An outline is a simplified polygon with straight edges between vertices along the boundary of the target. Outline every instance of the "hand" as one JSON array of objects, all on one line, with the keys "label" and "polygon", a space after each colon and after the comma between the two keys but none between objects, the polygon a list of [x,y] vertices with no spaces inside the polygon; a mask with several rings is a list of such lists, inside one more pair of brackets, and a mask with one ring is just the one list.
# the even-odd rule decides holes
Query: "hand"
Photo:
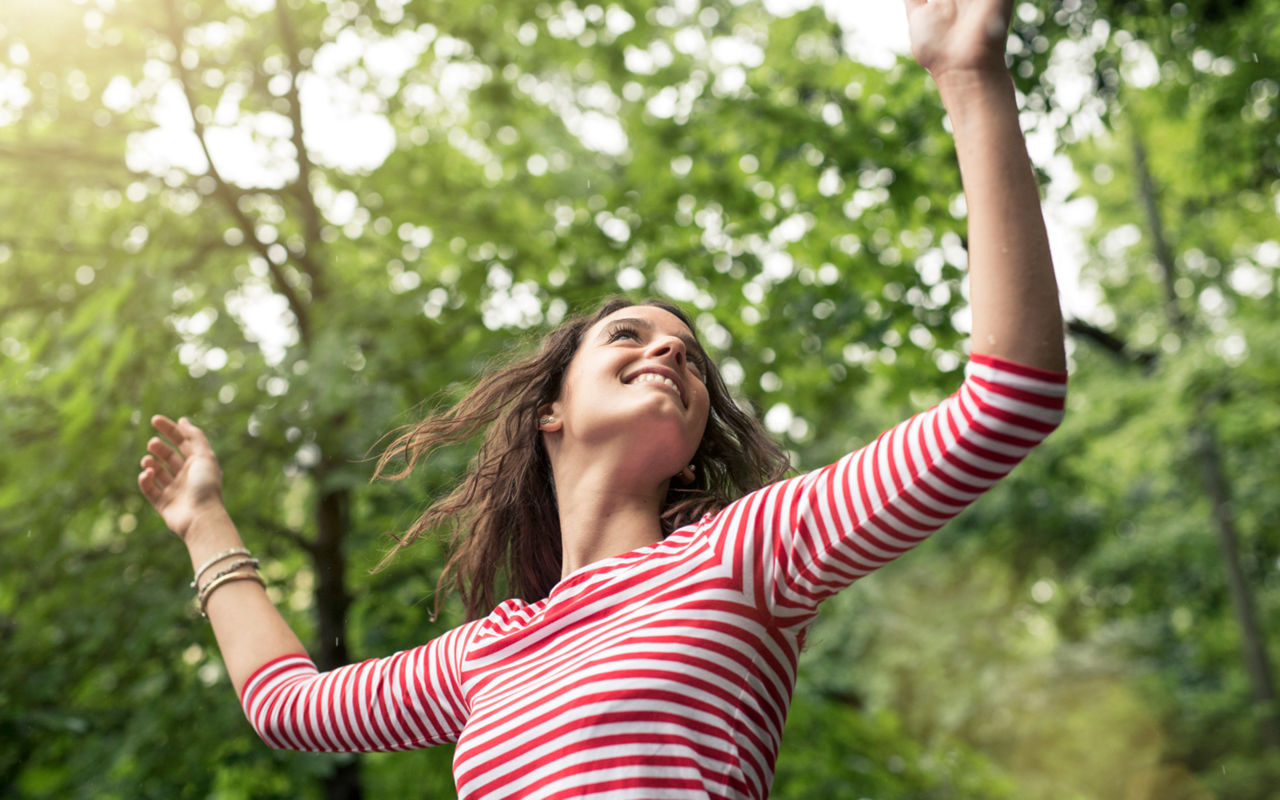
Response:
[{"label": "hand", "polygon": [[912,52],[917,62],[937,80],[948,74],[1005,72],[1004,55],[1014,0],[905,0]]},{"label": "hand", "polygon": [[162,438],[154,437],[147,442],[148,455],[141,460],[142,470],[138,477],[139,488],[174,533],[185,542],[192,523],[205,510],[222,507],[220,467],[210,444],[204,433],[185,417],[176,422],[157,414],[150,420],[157,431],[177,446],[177,450]]}]

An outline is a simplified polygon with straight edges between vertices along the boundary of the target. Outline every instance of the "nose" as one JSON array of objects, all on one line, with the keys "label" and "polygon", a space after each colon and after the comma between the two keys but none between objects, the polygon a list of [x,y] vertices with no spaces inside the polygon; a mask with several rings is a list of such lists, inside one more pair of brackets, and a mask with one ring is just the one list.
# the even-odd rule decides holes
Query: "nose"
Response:
[{"label": "nose", "polygon": [[683,341],[678,337],[665,335],[655,338],[649,349],[648,356],[654,358],[671,358],[678,367],[683,367],[686,359],[686,347]]}]

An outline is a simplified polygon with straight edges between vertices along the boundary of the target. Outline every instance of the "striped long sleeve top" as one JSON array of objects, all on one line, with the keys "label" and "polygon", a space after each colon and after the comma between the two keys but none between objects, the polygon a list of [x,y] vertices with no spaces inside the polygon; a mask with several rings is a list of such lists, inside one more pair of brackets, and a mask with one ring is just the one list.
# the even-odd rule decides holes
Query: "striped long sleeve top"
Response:
[{"label": "striped long sleeve top", "polygon": [[260,667],[243,686],[242,705],[257,733],[272,747],[314,751],[393,751],[456,741],[454,772],[459,798],[764,798],[768,794],[803,635],[823,599],[916,546],[1006,473],[1060,422],[1066,376],[975,354],[960,388],[942,403],[902,423],[834,464],[757,490],[654,544],[585,566],[566,577],[538,602],[504,601],[487,617],[460,626],[420,647],[320,674],[305,654],[283,656]]}]

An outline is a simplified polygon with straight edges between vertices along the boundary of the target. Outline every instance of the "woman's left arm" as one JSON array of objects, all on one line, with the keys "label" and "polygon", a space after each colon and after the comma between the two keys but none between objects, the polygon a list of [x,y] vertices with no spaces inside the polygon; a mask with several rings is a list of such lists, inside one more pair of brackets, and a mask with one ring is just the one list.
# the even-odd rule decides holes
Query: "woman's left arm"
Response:
[{"label": "woman's left arm", "polygon": [[913,56],[934,78],[952,124],[968,212],[973,352],[1057,372],[1065,368],[1062,319],[1039,194],[1019,122],[1013,83],[1003,60],[1013,0],[906,0]]}]

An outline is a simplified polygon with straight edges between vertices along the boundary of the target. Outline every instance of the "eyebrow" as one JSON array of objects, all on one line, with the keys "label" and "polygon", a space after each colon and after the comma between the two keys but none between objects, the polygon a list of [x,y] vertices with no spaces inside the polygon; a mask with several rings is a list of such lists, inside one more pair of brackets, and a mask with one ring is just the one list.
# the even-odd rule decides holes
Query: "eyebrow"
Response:
[{"label": "eyebrow", "polygon": [[[656,326],[650,320],[638,318],[619,318],[608,323],[601,333],[602,338],[609,329],[622,324],[626,324],[641,328],[649,332],[653,331]],[[679,333],[675,336],[684,343],[687,349],[693,352],[705,363],[707,359],[707,355],[705,351],[694,337],[685,333]]]}]

